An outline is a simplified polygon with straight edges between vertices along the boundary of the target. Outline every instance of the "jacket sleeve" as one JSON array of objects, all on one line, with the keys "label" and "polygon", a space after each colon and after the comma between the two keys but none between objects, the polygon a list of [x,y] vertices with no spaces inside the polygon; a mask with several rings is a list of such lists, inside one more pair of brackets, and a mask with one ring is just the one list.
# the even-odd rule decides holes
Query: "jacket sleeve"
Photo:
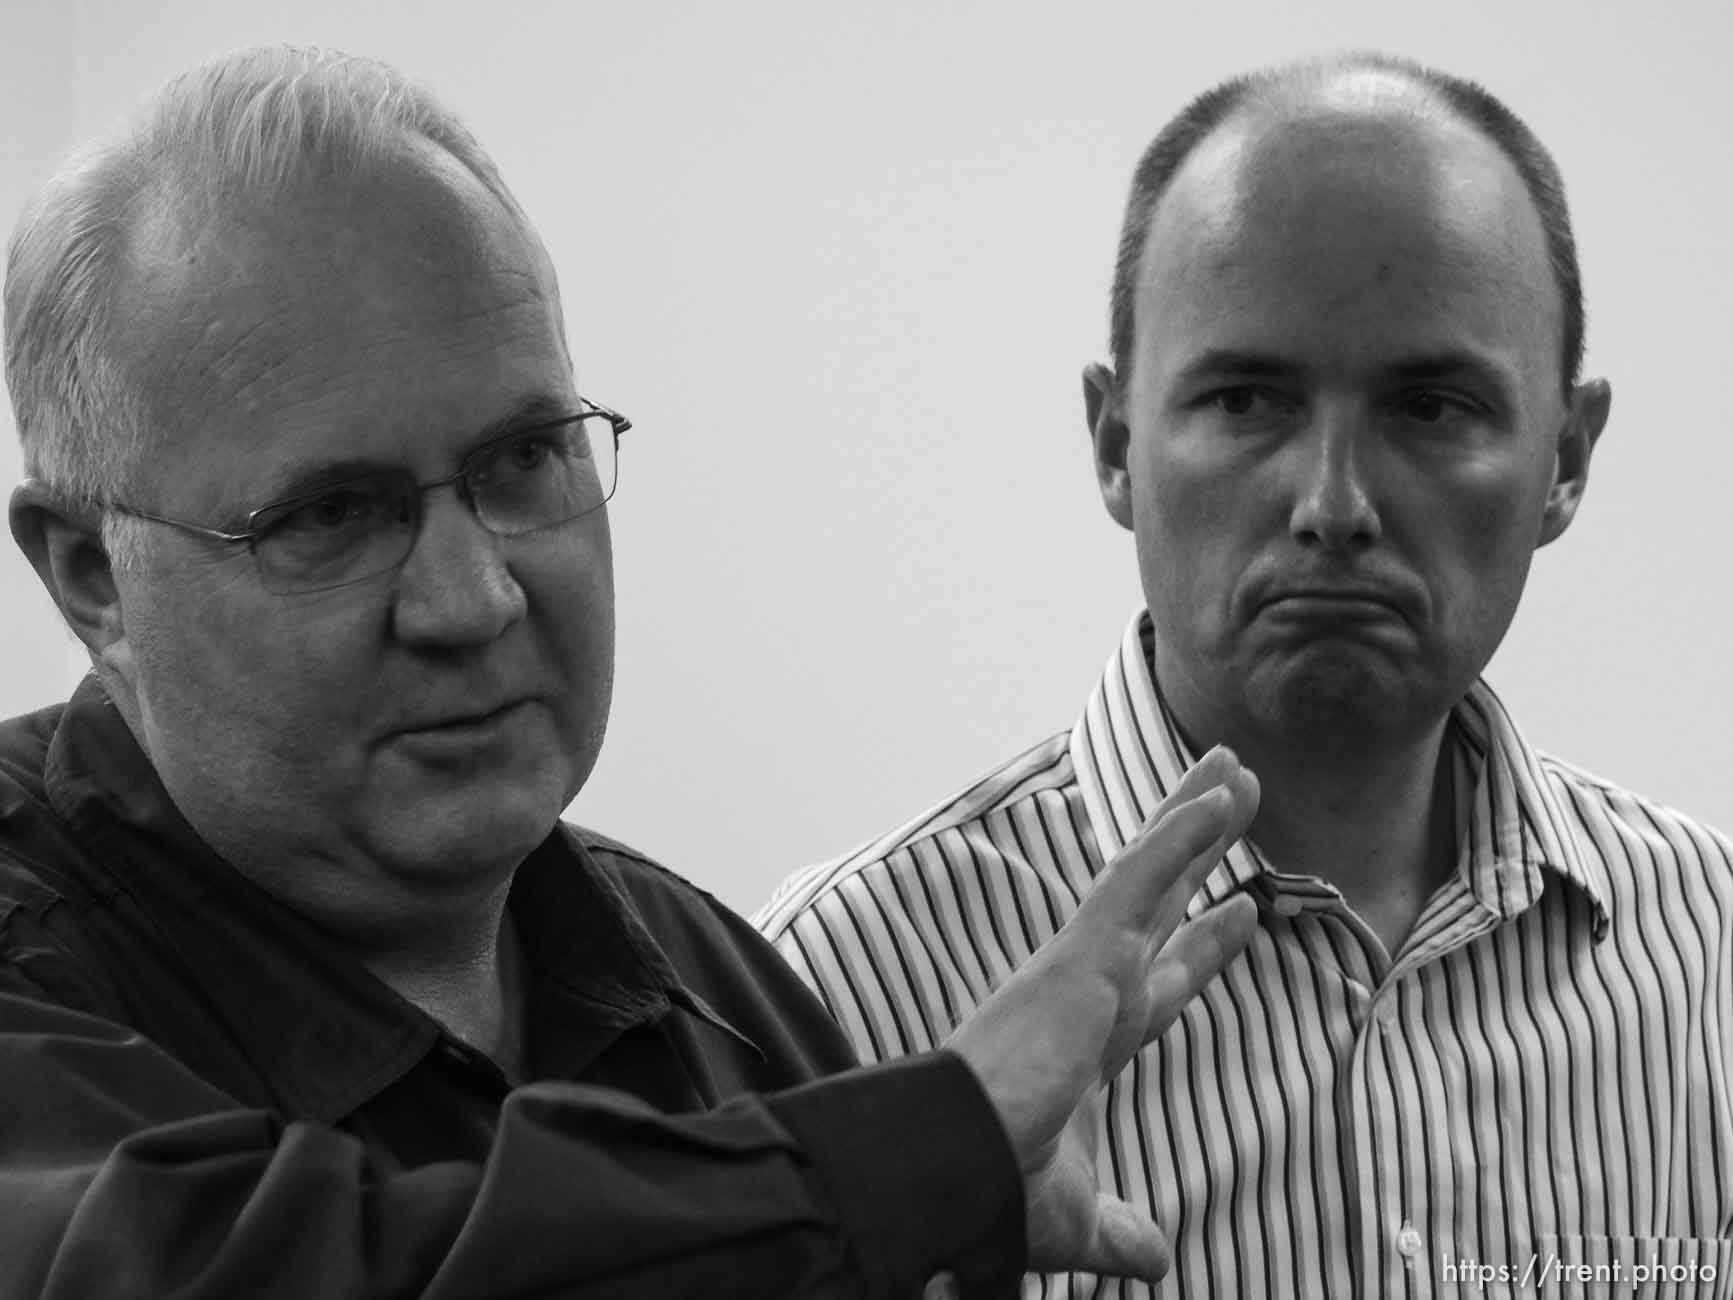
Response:
[{"label": "jacket sleeve", "polygon": [[16,991],[0,992],[0,1296],[76,1300],[122,1297],[429,1297],[916,1296],[931,1273],[953,1270],[965,1295],[1015,1294],[1024,1262],[1022,1186],[1004,1135],[970,1070],[947,1052],[909,1059],[692,1114],[663,1115],[621,1092],[542,1082],[509,1095],[486,1161],[382,1169],[354,1135],[241,1107],[132,1029]]}]

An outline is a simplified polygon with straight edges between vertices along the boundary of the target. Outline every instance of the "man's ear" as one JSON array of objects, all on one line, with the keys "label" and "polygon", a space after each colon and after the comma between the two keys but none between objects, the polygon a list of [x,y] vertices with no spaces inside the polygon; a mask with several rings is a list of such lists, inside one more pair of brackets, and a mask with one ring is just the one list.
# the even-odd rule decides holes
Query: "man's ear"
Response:
[{"label": "man's ear", "polygon": [[1562,534],[1573,519],[1586,488],[1592,454],[1609,417],[1611,398],[1610,384],[1597,378],[1580,384],[1572,392],[1566,417],[1559,434],[1556,448],[1554,477],[1545,505],[1538,545],[1544,546]]},{"label": "man's ear", "polygon": [[125,634],[120,603],[109,557],[101,539],[100,513],[73,505],[33,478],[19,485],[11,495],[9,517],[12,534],[71,629],[99,664],[112,657],[124,644]]},{"label": "man's ear", "polygon": [[1099,490],[1109,515],[1125,529],[1133,528],[1132,498],[1127,461],[1130,440],[1117,378],[1111,369],[1100,363],[1090,363],[1085,369],[1082,376],[1087,424],[1090,432]]}]

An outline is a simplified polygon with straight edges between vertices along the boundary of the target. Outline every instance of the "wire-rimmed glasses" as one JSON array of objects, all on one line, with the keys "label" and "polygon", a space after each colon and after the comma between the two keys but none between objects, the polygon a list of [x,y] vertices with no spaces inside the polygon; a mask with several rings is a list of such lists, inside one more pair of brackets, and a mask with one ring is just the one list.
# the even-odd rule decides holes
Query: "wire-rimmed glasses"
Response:
[{"label": "wire-rimmed glasses", "polygon": [[246,544],[254,555],[263,586],[276,594],[295,594],[341,587],[394,571],[408,559],[419,533],[424,493],[451,484],[484,527],[498,536],[516,537],[574,520],[603,506],[616,487],[618,440],[632,425],[627,417],[594,401],[583,399],[585,410],[521,428],[474,448],[454,475],[421,483],[406,469],[385,470],[352,477],[265,505],[249,514],[241,531],[226,531],[109,502],[110,509],[230,544]]}]

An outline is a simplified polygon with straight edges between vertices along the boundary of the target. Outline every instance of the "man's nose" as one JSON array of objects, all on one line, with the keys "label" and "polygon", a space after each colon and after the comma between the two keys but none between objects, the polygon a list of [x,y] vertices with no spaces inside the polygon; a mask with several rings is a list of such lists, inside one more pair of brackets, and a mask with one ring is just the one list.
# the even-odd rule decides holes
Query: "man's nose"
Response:
[{"label": "man's nose", "polygon": [[489,644],[526,613],[527,597],[506,563],[503,539],[488,531],[456,491],[443,485],[422,497],[423,518],[414,547],[398,574],[393,609],[394,632],[399,640],[408,644],[461,648]]},{"label": "man's nose", "polygon": [[1289,449],[1292,457],[1293,506],[1290,524],[1291,535],[1303,545],[1331,550],[1364,548],[1378,541],[1382,532],[1371,471],[1375,450],[1370,441],[1377,436],[1369,419],[1353,411],[1325,407]]}]

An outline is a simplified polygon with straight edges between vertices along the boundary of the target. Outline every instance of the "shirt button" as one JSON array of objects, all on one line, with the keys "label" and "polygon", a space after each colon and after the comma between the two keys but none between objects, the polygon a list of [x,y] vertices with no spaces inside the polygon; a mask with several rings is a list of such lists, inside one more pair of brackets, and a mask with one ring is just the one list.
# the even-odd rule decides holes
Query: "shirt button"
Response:
[{"label": "shirt button", "polygon": [[1273,900],[1272,907],[1276,914],[1285,918],[1293,918],[1297,916],[1304,910],[1303,905],[1299,899],[1286,895],[1280,895]]},{"label": "shirt button", "polygon": [[1418,1256],[1422,1249],[1423,1243],[1420,1233],[1411,1223],[1404,1223],[1397,1236],[1397,1248],[1402,1255],[1411,1259]]}]

